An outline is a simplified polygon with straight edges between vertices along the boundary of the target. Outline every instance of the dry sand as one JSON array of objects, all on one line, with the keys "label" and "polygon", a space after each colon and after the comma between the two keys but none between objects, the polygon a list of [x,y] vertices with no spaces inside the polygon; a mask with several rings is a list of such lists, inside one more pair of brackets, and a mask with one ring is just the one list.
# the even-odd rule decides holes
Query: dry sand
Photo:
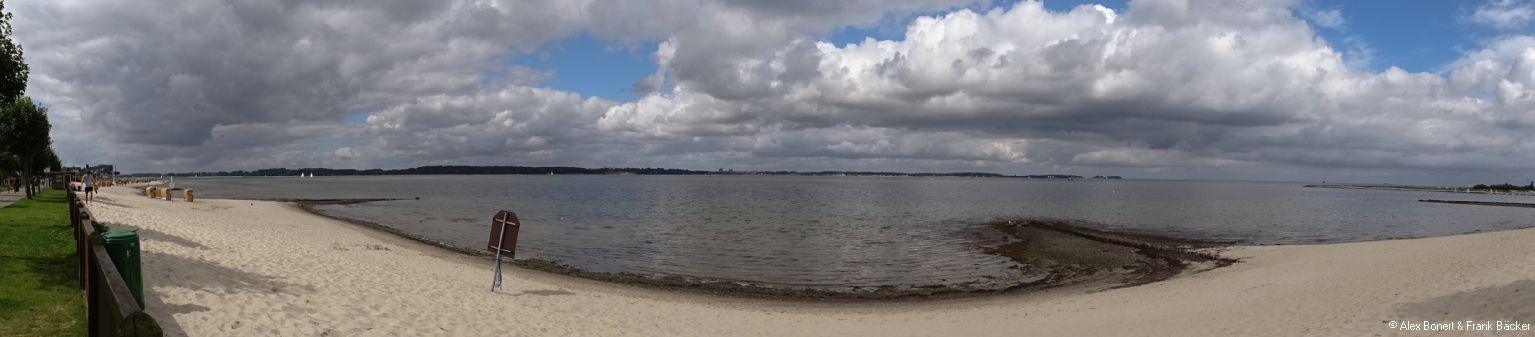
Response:
[{"label": "dry sand", "polygon": [[[143,243],[147,310],[173,335],[210,336],[892,336],[1291,336],[1447,335],[1441,332],[1390,330],[1387,321],[1516,320],[1535,323],[1535,228],[1423,239],[1303,246],[1234,247],[1224,254],[1245,260],[1232,266],[1140,286],[1092,292],[1077,288],[963,299],[867,303],[812,303],[724,297],[605,283],[515,268],[508,269],[503,292],[487,293],[492,270],[488,261],[442,250],[363,227],[310,214],[289,203],[206,199],[191,203],[147,199],[124,187],[107,188],[90,209],[116,228],[139,228]],[[1492,335],[1497,333],[1465,331],[1449,335]],[[1535,335],[1535,331],[1519,331],[1507,335]]]}]

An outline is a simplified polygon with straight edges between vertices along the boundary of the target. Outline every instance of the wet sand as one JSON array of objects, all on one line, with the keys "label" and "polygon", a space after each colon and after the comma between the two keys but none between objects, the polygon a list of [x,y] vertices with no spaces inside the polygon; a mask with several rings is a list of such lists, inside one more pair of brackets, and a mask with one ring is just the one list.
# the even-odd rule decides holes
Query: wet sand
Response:
[{"label": "wet sand", "polygon": [[[1006,336],[1029,335],[1112,336],[1177,335],[1424,335],[1389,328],[1390,321],[1535,320],[1535,230],[1530,229],[1419,239],[1321,245],[1230,247],[1221,254],[1243,262],[1203,272],[1184,271],[1164,281],[1127,287],[1087,283],[995,296],[913,301],[851,302],[810,302],[719,296],[603,282],[519,268],[509,269],[503,290],[489,294],[490,262],[352,224],[310,214],[291,203],[208,199],[192,203],[147,199],[126,188],[108,188],[91,208],[98,218],[118,228],[138,228],[143,238],[147,311],[174,335],[215,336],[321,335],[338,336],[490,336],[494,335],[649,336]],[[1498,335],[1485,332],[1461,332],[1466,335]]]}]

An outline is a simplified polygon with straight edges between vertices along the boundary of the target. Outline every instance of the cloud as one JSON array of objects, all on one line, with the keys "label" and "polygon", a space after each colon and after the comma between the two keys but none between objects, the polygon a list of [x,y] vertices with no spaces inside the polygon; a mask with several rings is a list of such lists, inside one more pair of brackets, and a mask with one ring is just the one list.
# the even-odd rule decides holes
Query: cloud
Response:
[{"label": "cloud", "polygon": [[[437,6],[388,2],[365,2],[354,6],[248,1],[155,4],[137,1],[57,1],[16,6],[18,33],[28,49],[39,55],[62,53],[68,57],[32,57],[39,79],[33,93],[48,95],[66,84],[79,105],[60,107],[81,112],[80,118],[114,140],[140,144],[185,146],[204,144],[219,125],[325,120],[336,121],[352,113],[380,108],[406,97],[463,89],[476,85],[504,47],[499,41],[448,36],[457,19],[473,17],[473,6]],[[552,33],[528,39],[530,46],[553,37]],[[380,25],[376,22],[399,22],[394,25]]]},{"label": "cloud", "polygon": [[422,97],[413,102],[389,107],[367,118],[365,134],[375,140],[378,148],[412,159],[445,159],[480,156],[504,156],[522,154],[545,156],[557,154],[584,146],[600,145],[602,135],[595,134],[591,122],[613,103],[597,98],[582,98],[577,94],[541,88],[515,86],[493,91],[485,91],[462,95],[437,95]]},{"label": "cloud", "polygon": [[[59,137],[67,160],[133,160],[139,156],[105,148],[122,143],[164,154],[184,148],[217,148],[215,130],[251,124],[340,125],[346,117],[414,103],[418,98],[535,85],[551,77],[551,72],[502,64],[511,55],[538,50],[543,44],[583,32],[622,42],[634,42],[686,33],[690,42],[720,46],[742,44],[718,39],[763,39],[798,35],[876,20],[885,10],[945,8],[952,1],[840,2],[836,4],[670,1],[644,2],[594,0],[384,1],[290,2],[243,0],[187,3],[163,0],[51,0],[14,2],[16,37],[26,48],[33,71],[29,92],[55,108],[56,124],[65,135],[88,134],[96,138]],[[216,165],[219,161],[209,154],[177,161],[189,165]],[[281,144],[293,141],[276,135],[250,144]],[[714,13],[745,21],[710,20]],[[734,35],[715,37],[715,32],[727,30]]]},{"label": "cloud", "polygon": [[1535,16],[1535,8],[1528,3],[1521,0],[1489,0],[1472,11],[1467,19],[1471,22],[1499,29],[1509,29],[1522,28],[1528,25]]},{"label": "cloud", "polygon": [[[597,124],[603,129],[648,139],[671,140],[707,138],[773,140],[784,134],[849,134],[851,130],[878,133],[880,137],[840,139],[796,138],[822,146],[791,146],[795,153],[768,146],[744,150],[758,156],[850,157],[853,152],[873,157],[945,158],[1074,166],[1248,166],[1267,163],[1316,167],[1410,167],[1433,169],[1515,168],[1508,158],[1532,159],[1532,138],[1519,130],[1531,115],[1521,106],[1534,97],[1522,56],[1535,54],[1523,46],[1492,47],[1519,51],[1483,56],[1484,63],[1448,77],[1391,68],[1381,72],[1364,71],[1324,41],[1285,5],[1262,2],[1189,3],[1168,1],[1138,1],[1123,14],[1097,6],[1082,6],[1068,12],[1052,12],[1033,2],[982,12],[962,11],[914,20],[901,41],[867,41],[842,47],[796,39],[780,49],[730,59],[735,68],[724,76],[678,77],[674,90],[612,107]],[[932,146],[919,151],[893,151],[895,139],[921,139],[952,144],[962,138],[964,146]],[[972,150],[984,143],[1028,145],[992,152],[1007,155],[975,156]],[[660,58],[665,69],[680,67],[676,58]],[[964,138],[939,137],[963,133]]]},{"label": "cloud", "polygon": [[353,159],[360,158],[361,154],[349,147],[342,147],[338,148],[334,151],[334,155],[339,158],[346,159]]},{"label": "cloud", "polygon": [[1337,9],[1313,9],[1309,10],[1304,10],[1301,12],[1306,19],[1313,24],[1319,27],[1331,29],[1339,29],[1344,27],[1346,20],[1341,11]]},{"label": "cloud", "polygon": [[[1345,38],[1337,48],[1315,31],[1348,25],[1340,10],[1307,10],[1303,1],[1137,0],[1121,12],[1093,4],[1055,12],[1031,0],[986,10],[965,9],[971,1],[482,1],[198,2],[100,0],[16,2],[16,32],[32,63],[31,93],[51,106],[65,161],[115,161],[126,170],[248,169],[278,166],[397,167],[430,164],[535,164],[599,166],[748,167],[760,169],[985,170],[1015,173],[1110,170],[1205,178],[1211,173],[1324,175],[1328,172],[1528,170],[1535,157],[1535,37],[1512,34],[1487,41],[1436,73],[1367,69],[1374,52],[1365,42]],[[560,73],[505,64],[513,56],[539,52],[546,44],[580,34],[632,48],[656,41],[657,72],[633,85],[641,97],[626,103],[543,87]],[[889,18],[915,16],[899,38],[834,45],[819,38],[849,26],[888,25]],[[1466,16],[1499,28],[1526,25],[1531,14],[1525,2],[1492,1]],[[359,114],[369,116],[360,124],[345,121]]]}]

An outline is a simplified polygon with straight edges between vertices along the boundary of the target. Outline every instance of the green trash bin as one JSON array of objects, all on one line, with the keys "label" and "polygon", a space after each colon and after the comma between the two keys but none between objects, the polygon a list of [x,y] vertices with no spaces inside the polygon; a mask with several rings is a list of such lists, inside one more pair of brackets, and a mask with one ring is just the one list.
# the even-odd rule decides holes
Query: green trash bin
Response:
[{"label": "green trash bin", "polygon": [[102,233],[103,244],[114,264],[123,278],[140,308],[144,308],[140,250],[139,243],[139,237],[135,229],[127,231],[114,231]]}]

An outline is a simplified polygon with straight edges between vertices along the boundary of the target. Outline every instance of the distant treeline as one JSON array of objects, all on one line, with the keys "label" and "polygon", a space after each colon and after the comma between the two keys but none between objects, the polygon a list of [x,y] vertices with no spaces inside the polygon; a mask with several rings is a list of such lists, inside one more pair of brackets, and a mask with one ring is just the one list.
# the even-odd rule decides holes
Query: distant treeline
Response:
[{"label": "distant treeline", "polygon": [[[186,172],[169,174],[175,176],[297,176],[301,175],[330,176],[409,175],[545,175],[549,174],[562,175],[777,175],[800,176],[891,176],[914,177],[1002,177],[1044,179],[1085,179],[1081,175],[1024,175],[1014,176],[980,172],[929,173],[877,172],[853,171],[818,171],[810,172],[788,171],[708,171],[662,168],[597,168],[565,167],[483,166],[423,166],[414,168],[400,169],[351,169],[305,168],[294,169],[282,168],[272,168],[249,171]],[[137,173],[126,176],[131,177],[150,177],[161,176],[161,173]],[[1120,179],[1120,176],[1095,176],[1094,179]]]},{"label": "distant treeline", "polygon": [[[407,175],[537,175],[542,174],[573,175],[629,174],[646,175],[686,175],[709,174],[709,172],[677,169],[655,168],[608,168],[594,169],[575,167],[535,167],[513,166],[424,166],[415,168],[397,169],[369,169],[363,170],[351,169],[309,168],[290,169],[286,168],[272,168],[248,171],[187,172],[169,174],[176,176],[295,176],[304,175],[327,176]],[[161,173],[137,173],[129,176],[159,176]]]},{"label": "distant treeline", "polygon": [[1478,184],[1470,188],[1477,190],[1502,190],[1506,191],[1521,190],[1535,191],[1535,181],[1532,181],[1531,183],[1525,186],[1519,186],[1506,183],[1495,185]]}]

